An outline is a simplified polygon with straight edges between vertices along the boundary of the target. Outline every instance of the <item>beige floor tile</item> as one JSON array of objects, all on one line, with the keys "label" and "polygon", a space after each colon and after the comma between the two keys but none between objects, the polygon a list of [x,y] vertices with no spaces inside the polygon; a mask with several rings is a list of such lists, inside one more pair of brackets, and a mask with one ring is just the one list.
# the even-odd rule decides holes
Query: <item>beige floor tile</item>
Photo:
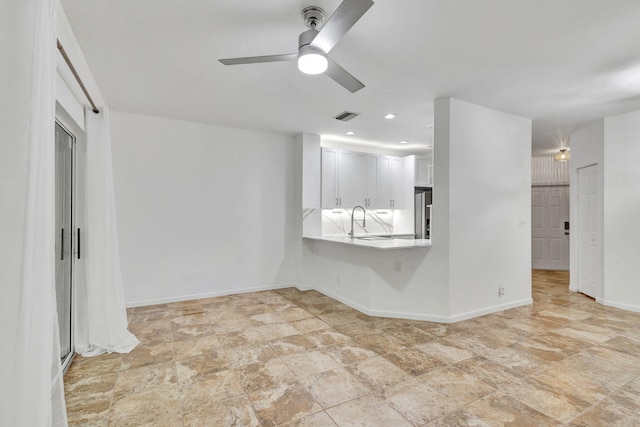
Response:
[{"label": "beige floor tile", "polygon": [[351,343],[346,343],[323,348],[323,351],[344,366],[352,365],[357,362],[378,356],[377,353],[365,348],[359,346],[353,342]]},{"label": "beige floor tile", "polygon": [[316,346],[320,347],[340,345],[350,344],[354,343],[351,337],[340,332],[334,329],[321,329],[307,334],[308,338],[314,342]]},{"label": "beige floor tile", "polygon": [[255,328],[256,332],[262,336],[264,340],[271,340],[293,335],[299,334],[301,332],[295,328],[288,323],[279,323],[281,324],[276,324],[260,326]]},{"label": "beige floor tile", "polygon": [[390,387],[396,384],[407,381],[412,377],[401,369],[381,356],[367,359],[360,362],[355,363],[347,369],[375,392],[381,394]]},{"label": "beige floor tile", "polygon": [[430,334],[412,325],[403,325],[399,326],[382,329],[384,332],[396,338],[404,345],[409,347],[430,342],[436,339],[435,335]]},{"label": "beige floor tile", "polygon": [[221,347],[227,348],[231,347],[235,347],[251,345],[264,341],[264,339],[253,327],[252,329],[240,330],[217,335],[216,336]]},{"label": "beige floor tile", "polygon": [[399,339],[392,336],[381,331],[380,333],[374,334],[359,335],[354,337],[355,341],[360,345],[369,349],[381,355],[391,352],[406,348]]},{"label": "beige floor tile", "polygon": [[172,336],[171,323],[170,319],[165,318],[165,319],[146,321],[138,321],[133,319],[129,327],[129,329],[143,345],[150,345],[159,344],[165,342],[170,342],[173,340]]},{"label": "beige floor tile", "polygon": [[163,342],[165,343],[150,345],[139,345],[133,349],[130,353],[122,355],[122,362],[120,365],[120,370],[126,370],[152,364],[172,361],[174,357],[173,350],[173,344],[170,342]]},{"label": "beige floor tile", "polygon": [[412,348],[389,353],[388,353],[383,357],[391,362],[404,371],[413,376],[418,376],[426,373],[434,369],[446,365],[442,361],[422,351]]},{"label": "beige floor tile", "polygon": [[65,381],[64,390],[67,397],[67,402],[68,406],[81,406],[89,400],[94,400],[99,401],[111,399],[117,378],[117,370],[116,372],[95,376],[87,376],[81,377],[74,381]]},{"label": "beige floor tile", "polygon": [[308,350],[316,347],[315,343],[305,335],[297,334],[270,341],[268,343],[272,350],[279,356],[283,356]]},{"label": "beige floor tile", "polygon": [[241,384],[233,370],[228,370],[224,371],[214,372],[203,377],[200,381],[183,383],[180,384],[180,401],[184,412],[197,412],[200,407],[208,405],[212,402],[241,396],[244,392]]},{"label": "beige floor tile", "polygon": [[493,392],[495,388],[483,382],[475,376],[467,373],[455,367],[443,367],[430,372],[415,378],[421,383],[427,384],[432,388],[449,397],[459,405],[463,405],[479,398]]},{"label": "beige floor tile", "polygon": [[227,353],[222,350],[218,350],[184,359],[175,361],[178,381],[182,383],[189,381],[193,382],[197,381],[213,372],[223,371],[229,369],[230,365],[230,359]]},{"label": "beige floor tile", "polygon": [[415,348],[447,364],[452,364],[474,357],[474,353],[462,344],[458,344],[454,342],[443,342],[440,340],[418,345]]},{"label": "beige floor tile", "polygon": [[540,382],[532,378],[530,378],[507,384],[501,386],[501,391],[516,399],[522,403],[536,410],[561,423],[567,423],[590,407],[591,404],[572,395],[568,394],[561,389]]},{"label": "beige floor tile", "polygon": [[545,365],[544,361],[532,355],[522,352],[510,347],[503,347],[486,352],[483,357],[489,360],[504,366],[520,373],[525,376],[533,373],[542,369]]},{"label": "beige floor tile", "polygon": [[209,323],[205,323],[201,324],[173,325],[172,331],[173,341],[190,341],[199,340],[207,336],[213,335],[215,332],[215,328],[213,324]]},{"label": "beige floor tile", "polygon": [[482,356],[477,356],[460,362],[454,365],[459,369],[469,374],[474,376],[486,384],[497,388],[502,384],[516,381],[521,378],[524,374],[518,370],[510,368],[506,366],[493,361],[489,360]]},{"label": "beige floor tile", "polygon": [[385,400],[398,412],[415,425],[422,425],[439,418],[463,405],[461,403],[425,383],[413,379],[406,383],[403,383],[391,389],[386,392]]},{"label": "beige floor tile", "polygon": [[334,407],[327,410],[327,412],[336,423],[341,427],[389,426],[398,427],[412,427],[411,423],[380,398],[373,396],[364,396]]},{"label": "beige floor tile", "polygon": [[309,350],[307,351],[284,356],[281,359],[291,370],[295,374],[297,378],[301,379],[318,373],[334,369],[339,368],[341,365],[329,355],[318,350]]},{"label": "beige floor tile", "polygon": [[173,343],[173,347],[176,361],[199,355],[203,355],[214,351],[218,351],[221,349],[221,345],[218,339],[215,335],[208,335],[189,341],[177,341]]},{"label": "beige floor tile", "polygon": [[305,334],[316,331],[326,329],[330,327],[330,325],[323,321],[319,319],[315,318],[307,318],[302,320],[294,321],[289,324],[302,333]]},{"label": "beige floor tile", "polygon": [[263,426],[268,427],[274,426],[297,420],[318,412],[323,408],[316,402],[312,396],[302,385],[295,383],[281,383],[280,385],[271,389],[261,390],[249,394],[248,397],[252,404],[255,413],[258,419]]},{"label": "beige floor tile", "polygon": [[362,384],[362,383],[342,367],[334,370],[324,372],[304,378],[300,382],[309,391],[316,401],[326,409],[367,394],[371,394],[370,389]]},{"label": "beige floor tile", "polygon": [[535,410],[523,404],[512,397],[501,393],[493,393],[474,402],[460,410],[446,416],[427,425],[431,427],[468,426],[506,426],[529,427],[560,426],[558,422]]},{"label": "beige floor tile", "polygon": [[111,419],[114,424],[124,426],[129,425],[160,424],[161,420],[174,418],[180,415],[180,404],[177,384],[159,386],[141,393],[124,393],[115,396],[112,404]]},{"label": "beige floor tile", "polygon": [[617,402],[609,398],[607,398],[584,413],[575,419],[570,424],[571,426],[590,427],[610,426],[633,427],[640,425],[640,412],[637,410],[632,410]]},{"label": "beige floor tile", "polygon": [[289,427],[338,427],[335,423],[331,418],[326,412],[322,411],[305,417],[301,419],[285,424],[284,426]]},{"label": "beige floor tile", "polygon": [[213,401],[208,404],[199,407],[190,412],[185,412],[182,419],[184,427],[259,427],[260,423],[254,413],[249,401],[244,397],[240,397],[217,401]]},{"label": "beige floor tile", "polygon": [[257,344],[231,348],[226,351],[229,362],[232,367],[237,368],[245,365],[259,363],[265,363],[277,357],[276,353],[272,349],[267,343],[257,343]]},{"label": "beige floor tile", "polygon": [[76,357],[65,377],[65,394],[70,426],[274,426],[405,426],[411,421],[417,426],[488,425],[605,425],[640,426],[640,314],[601,305],[586,297],[568,290],[568,272],[532,271],[534,304],[450,324],[367,316],[320,293],[289,288],[128,309],[130,326],[142,343],[129,354],[106,354],[90,358]]},{"label": "beige floor tile", "polygon": [[285,382],[289,383],[294,381],[295,377],[291,370],[279,359],[272,359],[264,363],[256,363],[245,365],[235,369],[235,373],[241,384],[245,392],[251,392],[275,387],[281,383]]},{"label": "beige floor tile", "polygon": [[128,393],[137,393],[163,386],[168,386],[177,384],[177,376],[175,362],[171,361],[157,364],[147,365],[137,368],[126,370],[119,373],[113,389],[117,394]]}]

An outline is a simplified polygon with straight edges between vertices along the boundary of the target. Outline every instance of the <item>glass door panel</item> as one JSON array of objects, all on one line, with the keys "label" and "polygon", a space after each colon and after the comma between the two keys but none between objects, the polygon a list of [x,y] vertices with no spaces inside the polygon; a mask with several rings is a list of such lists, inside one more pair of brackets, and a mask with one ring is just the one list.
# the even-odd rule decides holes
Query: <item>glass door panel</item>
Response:
[{"label": "glass door panel", "polygon": [[61,352],[60,357],[64,364],[68,357],[72,355],[72,327],[71,320],[72,316],[71,307],[72,300],[73,248],[73,163],[74,136],[56,122],[55,129],[55,141],[56,147],[55,164],[56,234],[56,262],[55,266],[56,280],[56,294],[59,329],[60,345]]}]

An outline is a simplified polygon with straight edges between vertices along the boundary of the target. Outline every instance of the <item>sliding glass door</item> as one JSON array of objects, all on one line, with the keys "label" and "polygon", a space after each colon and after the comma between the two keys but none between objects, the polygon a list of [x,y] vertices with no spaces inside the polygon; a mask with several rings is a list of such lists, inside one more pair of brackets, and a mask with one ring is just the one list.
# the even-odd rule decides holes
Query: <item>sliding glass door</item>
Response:
[{"label": "sliding glass door", "polygon": [[55,130],[55,139],[56,149],[55,164],[56,232],[56,262],[55,266],[56,280],[56,293],[60,343],[60,357],[64,367],[68,364],[73,353],[72,326],[72,298],[74,270],[74,260],[78,255],[78,231],[74,229],[74,180],[75,166],[74,162],[75,146],[75,136],[56,121]]}]

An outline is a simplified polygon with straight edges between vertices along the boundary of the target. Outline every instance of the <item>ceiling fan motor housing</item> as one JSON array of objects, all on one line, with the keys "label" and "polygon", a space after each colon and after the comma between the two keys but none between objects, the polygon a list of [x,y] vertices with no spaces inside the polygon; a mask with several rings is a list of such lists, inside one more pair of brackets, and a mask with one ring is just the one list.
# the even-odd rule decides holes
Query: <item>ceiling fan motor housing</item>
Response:
[{"label": "ceiling fan motor housing", "polygon": [[315,6],[310,6],[304,8],[301,13],[306,26],[309,28],[316,28],[322,25],[326,16],[325,12],[322,8]]}]

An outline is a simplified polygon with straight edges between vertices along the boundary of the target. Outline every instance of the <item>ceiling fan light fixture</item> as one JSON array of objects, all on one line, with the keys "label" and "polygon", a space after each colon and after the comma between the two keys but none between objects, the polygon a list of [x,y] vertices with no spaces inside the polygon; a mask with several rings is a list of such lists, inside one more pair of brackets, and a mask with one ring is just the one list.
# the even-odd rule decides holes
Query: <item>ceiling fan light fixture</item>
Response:
[{"label": "ceiling fan light fixture", "polygon": [[302,73],[314,75],[324,73],[327,69],[328,65],[328,61],[325,54],[319,50],[315,49],[310,46],[304,46],[299,50],[298,64],[298,68]]},{"label": "ceiling fan light fixture", "polygon": [[560,152],[555,154],[554,156],[554,160],[558,162],[565,162],[569,160],[570,158],[570,152],[568,152],[568,149],[564,148],[559,150],[561,151]]}]

